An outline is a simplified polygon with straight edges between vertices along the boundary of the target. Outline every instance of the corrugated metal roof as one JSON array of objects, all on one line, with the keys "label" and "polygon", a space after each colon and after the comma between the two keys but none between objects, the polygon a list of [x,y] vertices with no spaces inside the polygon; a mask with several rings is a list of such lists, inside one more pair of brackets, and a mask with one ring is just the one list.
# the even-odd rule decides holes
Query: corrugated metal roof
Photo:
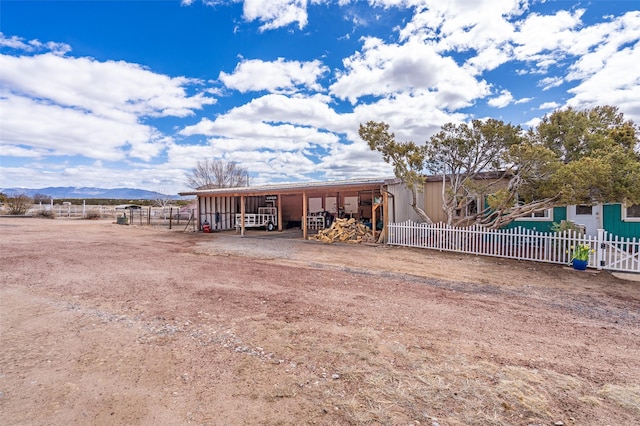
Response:
[{"label": "corrugated metal roof", "polygon": [[328,181],[285,183],[243,187],[204,189],[178,193],[182,196],[195,195],[211,195],[230,196],[237,195],[278,193],[289,192],[287,193],[316,189],[324,189],[346,187],[371,186],[374,187],[384,184],[392,178],[368,178]]}]

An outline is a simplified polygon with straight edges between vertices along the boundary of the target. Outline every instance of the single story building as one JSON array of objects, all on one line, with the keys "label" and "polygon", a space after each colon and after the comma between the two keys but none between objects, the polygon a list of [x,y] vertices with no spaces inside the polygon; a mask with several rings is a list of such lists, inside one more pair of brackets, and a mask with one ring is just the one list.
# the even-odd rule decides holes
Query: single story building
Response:
[{"label": "single story building", "polygon": [[235,229],[244,235],[247,228],[256,227],[281,231],[286,228],[300,228],[305,239],[309,231],[324,229],[334,218],[354,218],[359,221],[377,224],[388,217],[388,193],[385,189],[388,178],[365,178],[337,181],[288,183],[245,187],[200,189],[180,193],[181,196],[197,196],[196,218],[199,230],[205,224],[210,225],[212,230],[230,230]]},{"label": "single story building", "polygon": [[640,205],[627,206],[621,203],[609,203],[611,204],[579,205],[561,206],[539,211],[529,217],[517,219],[508,226],[512,228],[518,226],[543,232],[551,232],[553,223],[559,223],[564,220],[570,221],[582,227],[586,235],[595,236],[598,229],[603,229],[613,235],[623,238],[633,238],[640,239]]},{"label": "single story building", "polygon": [[[370,225],[374,232],[384,228],[388,222],[421,221],[411,206],[411,193],[398,178],[366,178],[334,181],[289,183],[233,188],[201,189],[179,193],[183,196],[196,196],[196,219],[199,230],[206,223],[214,230],[237,230],[244,235],[247,228],[259,227],[270,230],[282,230],[286,228],[300,228],[305,240],[310,232],[315,232],[329,226],[332,218],[354,218]],[[521,227],[549,233],[554,223],[567,220],[583,227],[587,235],[596,235],[598,229],[603,229],[611,234],[628,238],[640,238],[640,205],[626,206],[620,203],[586,206],[564,206],[541,210],[509,224],[506,228]],[[436,222],[446,221],[446,216],[442,208],[442,177],[431,176],[426,179],[425,187],[417,195],[417,203]],[[478,200],[478,205],[483,205],[485,200]]]},{"label": "single story building", "polygon": [[[586,235],[597,236],[597,229],[603,229],[609,233],[619,237],[640,239],[640,205],[634,205],[628,206],[622,203],[609,203],[607,204],[559,206],[534,212],[530,216],[519,218],[507,225],[506,228],[521,227],[542,232],[552,232],[552,224],[564,221],[570,221],[583,228]],[[442,208],[442,176],[429,176],[426,180],[423,190],[418,193],[417,203],[434,222],[446,222],[446,215]],[[421,221],[410,205],[411,194],[398,178],[387,181],[387,191],[393,195],[394,199],[393,209],[389,215],[389,222]],[[482,178],[493,179],[496,175],[485,174]],[[485,200],[477,199],[477,205],[485,205]],[[468,212],[458,212],[462,218]]]}]

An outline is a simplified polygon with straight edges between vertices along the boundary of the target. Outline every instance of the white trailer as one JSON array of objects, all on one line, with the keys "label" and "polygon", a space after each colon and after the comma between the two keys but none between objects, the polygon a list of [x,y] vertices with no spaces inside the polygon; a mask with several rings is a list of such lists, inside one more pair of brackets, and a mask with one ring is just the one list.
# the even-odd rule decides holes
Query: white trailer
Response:
[{"label": "white trailer", "polygon": [[[245,228],[254,227],[252,228],[263,227],[269,231],[276,229],[277,225],[277,207],[258,207],[258,213],[245,213],[244,218],[244,224]],[[238,213],[235,216],[235,227],[237,232],[242,228],[242,215]]]}]

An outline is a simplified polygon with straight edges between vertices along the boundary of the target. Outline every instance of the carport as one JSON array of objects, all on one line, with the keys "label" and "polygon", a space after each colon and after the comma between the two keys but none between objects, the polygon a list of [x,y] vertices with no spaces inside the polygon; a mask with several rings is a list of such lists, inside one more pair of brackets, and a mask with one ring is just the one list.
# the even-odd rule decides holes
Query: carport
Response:
[{"label": "carport", "polygon": [[[230,230],[235,229],[244,236],[249,227],[267,227],[266,220],[272,220],[269,228],[280,231],[286,228],[301,228],[305,240],[309,231],[317,231],[329,225],[330,218],[347,217],[372,224],[372,231],[385,226],[388,215],[388,194],[385,188],[388,179],[382,178],[359,179],[319,182],[290,183],[232,188],[223,188],[201,189],[188,192],[180,192],[181,196],[197,196],[197,221],[199,230],[205,222],[210,224],[213,230]],[[273,214],[268,217],[264,214]]]}]

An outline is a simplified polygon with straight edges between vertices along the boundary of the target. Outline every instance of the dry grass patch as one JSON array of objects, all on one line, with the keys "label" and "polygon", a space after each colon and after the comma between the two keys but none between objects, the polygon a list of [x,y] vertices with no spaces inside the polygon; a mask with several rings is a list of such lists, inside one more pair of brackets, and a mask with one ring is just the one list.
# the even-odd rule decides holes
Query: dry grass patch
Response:
[{"label": "dry grass patch", "polygon": [[[433,355],[404,352],[405,359],[398,359],[404,351],[393,351],[394,357],[383,359],[377,357],[364,364],[352,356],[349,364],[347,360],[338,368],[345,382],[331,386],[326,395],[341,411],[346,420],[353,424],[405,424],[416,421],[429,423],[435,419],[441,424],[454,425],[486,425],[549,424],[561,420],[568,424],[576,412],[581,412],[590,401],[601,401],[606,398],[631,411],[639,410],[640,393],[638,387],[626,388],[609,384],[596,395],[587,381],[548,370],[538,370],[515,366],[503,366],[489,361],[469,362],[464,356],[444,356],[436,360]],[[571,412],[563,412],[559,407],[559,402],[576,408]]]},{"label": "dry grass patch", "polygon": [[625,387],[611,384],[607,384],[597,393],[607,399],[612,401],[630,411],[640,414],[640,386]]}]

